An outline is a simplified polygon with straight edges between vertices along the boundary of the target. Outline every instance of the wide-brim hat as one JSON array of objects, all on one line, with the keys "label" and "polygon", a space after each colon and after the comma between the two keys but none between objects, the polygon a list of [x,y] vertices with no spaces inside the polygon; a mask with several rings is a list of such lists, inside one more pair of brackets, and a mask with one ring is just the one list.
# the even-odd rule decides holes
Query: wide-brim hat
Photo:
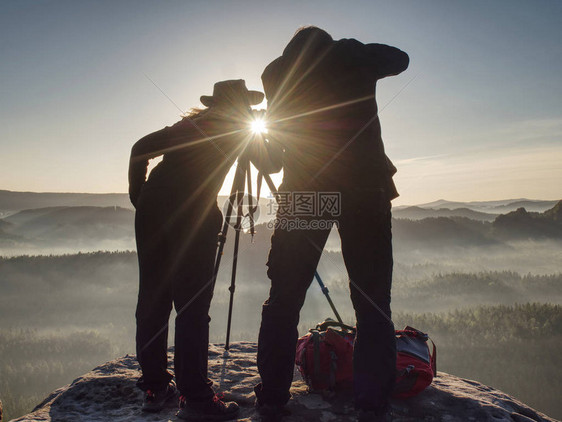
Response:
[{"label": "wide-brim hat", "polygon": [[238,80],[227,80],[214,83],[213,96],[201,96],[200,100],[202,104],[208,107],[215,106],[218,104],[235,104],[244,103],[248,105],[256,105],[261,103],[264,99],[264,95],[262,92],[250,90],[247,89],[244,80],[240,79]]}]

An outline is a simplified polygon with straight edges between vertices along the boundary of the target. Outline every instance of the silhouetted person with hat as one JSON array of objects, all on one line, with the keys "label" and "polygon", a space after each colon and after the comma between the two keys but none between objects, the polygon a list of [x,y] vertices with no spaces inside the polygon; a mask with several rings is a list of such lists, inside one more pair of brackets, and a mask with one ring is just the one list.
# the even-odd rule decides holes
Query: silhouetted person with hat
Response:
[{"label": "silhouetted person with hat", "polygon": [[[209,108],[194,111],[175,124],[143,137],[132,148],[129,170],[129,192],[131,201],[136,209],[135,226],[140,275],[140,286],[136,313],[137,327],[136,339],[137,357],[143,373],[137,384],[146,393],[143,403],[144,411],[159,411],[179,390],[180,398],[178,418],[194,420],[228,420],[236,417],[239,409],[237,403],[225,403],[216,396],[207,377],[209,324],[209,309],[214,287],[213,272],[218,234],[222,223],[222,215],[217,205],[217,195],[230,168],[245,147],[249,138],[247,126],[251,116],[250,106],[258,104],[263,100],[263,93],[247,90],[243,79],[216,82],[212,96],[201,96],[201,102]],[[174,365],[177,389],[167,368],[167,345],[168,325],[172,305],[176,308]],[[145,182],[148,160],[163,155],[162,160],[152,171]]]},{"label": "silhouetted person with hat", "polygon": [[267,66],[261,77],[268,102],[269,140],[284,148],[283,162],[284,178],[280,189],[278,217],[268,261],[268,275],[271,280],[270,295],[263,307],[258,349],[258,366],[262,382],[255,387],[258,409],[265,420],[278,420],[283,413],[292,381],[300,310],[332,226],[337,223],[344,258],[350,281],[351,296],[357,319],[357,335],[354,348],[354,398],[360,420],[374,422],[387,420],[389,407],[388,401],[393,387],[396,368],[395,336],[390,307],[393,258],[391,240],[391,200],[398,195],[391,177],[396,170],[385,154],[375,98],[375,86],[379,79],[400,73],[408,67],[408,55],[396,48],[380,44],[364,44],[354,39],[333,40],[327,32],[314,26],[298,30],[281,56]]}]

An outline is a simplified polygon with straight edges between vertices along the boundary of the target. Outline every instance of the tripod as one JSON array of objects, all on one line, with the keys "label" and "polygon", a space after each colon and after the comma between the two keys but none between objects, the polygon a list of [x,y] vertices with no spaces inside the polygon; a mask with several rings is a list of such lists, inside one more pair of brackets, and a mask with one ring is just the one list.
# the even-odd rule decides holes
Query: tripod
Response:
[{"label": "tripod", "polygon": [[[227,236],[228,228],[231,224],[232,215],[235,207],[237,212],[234,226],[235,236],[233,262],[231,276],[231,282],[229,288],[230,293],[225,350],[229,350],[233,307],[238,256],[240,233],[242,229],[242,221],[244,216],[243,209],[243,201],[246,182],[248,190],[248,200],[250,224],[250,232],[252,236],[255,234],[253,214],[259,205],[253,206],[250,159],[248,151],[244,151],[239,157],[237,161],[237,166],[228,202],[224,224],[222,229],[218,236],[218,247],[213,276],[213,287],[216,282]],[[315,277],[319,285],[338,321],[343,324],[343,322],[329,294],[329,291],[323,282],[318,272],[319,271],[315,271]],[[259,172],[257,181],[258,199],[261,186],[262,177],[264,179],[273,195],[277,198],[278,192],[270,176],[266,173]]]},{"label": "tripod", "polygon": [[248,188],[248,198],[250,225],[250,233],[254,236],[254,228],[253,213],[257,207],[253,206],[251,179],[251,169],[249,155],[246,150],[238,157],[236,170],[228,202],[225,220],[221,231],[218,236],[218,249],[216,257],[213,278],[213,286],[216,282],[226,239],[228,228],[231,224],[232,215],[235,207],[237,212],[234,226],[235,234],[234,252],[231,277],[231,281],[229,289],[230,293],[225,349],[229,350],[232,315],[234,300],[235,285],[238,257],[240,233],[242,226],[242,221],[244,216],[243,209],[243,202],[246,179]]}]

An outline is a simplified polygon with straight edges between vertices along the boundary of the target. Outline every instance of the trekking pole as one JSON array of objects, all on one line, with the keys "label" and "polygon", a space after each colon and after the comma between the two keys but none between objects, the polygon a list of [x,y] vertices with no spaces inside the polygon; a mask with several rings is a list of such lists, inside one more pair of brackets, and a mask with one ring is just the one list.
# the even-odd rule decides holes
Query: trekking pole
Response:
[{"label": "trekking pole", "polygon": [[326,297],[328,302],[336,317],[338,322],[343,324],[343,322],[329,294],[329,290],[328,289],[324,284],[318,272],[319,271],[315,271],[315,277],[320,286],[321,289],[323,293]]},{"label": "trekking pole", "polygon": [[[338,322],[343,323],[343,322],[329,294],[329,289],[325,285],[322,280],[317,270],[316,269],[314,275],[322,291],[326,298],[338,321]],[[272,193],[277,199],[278,192],[269,174],[261,174],[257,177],[263,177]]]}]

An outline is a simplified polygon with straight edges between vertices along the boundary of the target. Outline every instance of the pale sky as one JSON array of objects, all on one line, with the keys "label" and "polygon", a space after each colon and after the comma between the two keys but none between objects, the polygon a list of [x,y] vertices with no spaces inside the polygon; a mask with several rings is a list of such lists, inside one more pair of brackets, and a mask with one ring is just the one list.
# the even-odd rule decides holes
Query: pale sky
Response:
[{"label": "pale sky", "polygon": [[394,205],[422,203],[442,198],[459,201],[517,198],[562,199],[562,2],[557,0],[528,0],[296,1],[250,1],[4,0],[0,2],[0,189],[47,192],[126,192],[128,159],[131,146],[142,136],[179,120],[180,112],[147,78],[151,79],[183,110],[199,105],[200,95],[211,95],[214,81],[243,78],[250,89],[262,89],[260,76],[265,66],[278,56],[299,25],[314,24],[330,32],[335,39],[348,38],[394,45],[410,54],[410,66],[406,73],[379,81],[377,93],[386,151],[399,169],[395,180],[401,195]]}]

